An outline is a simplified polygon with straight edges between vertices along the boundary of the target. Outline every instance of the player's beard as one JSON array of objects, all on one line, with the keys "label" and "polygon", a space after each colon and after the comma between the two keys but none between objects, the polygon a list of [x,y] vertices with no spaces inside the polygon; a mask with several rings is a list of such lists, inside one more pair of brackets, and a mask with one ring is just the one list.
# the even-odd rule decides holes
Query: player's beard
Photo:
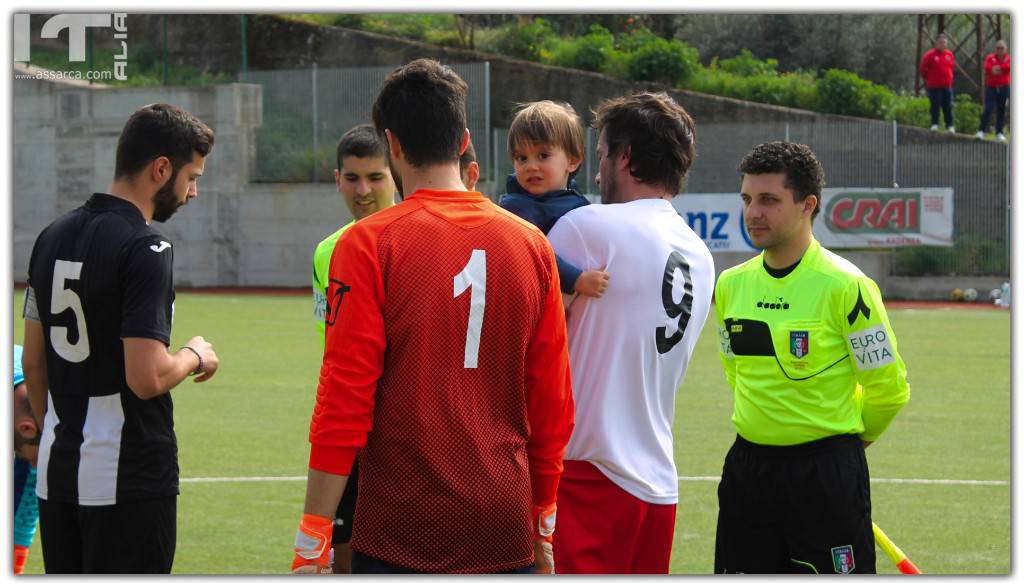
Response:
[{"label": "player's beard", "polygon": [[399,197],[396,202],[401,202],[405,196],[403,189],[401,177],[397,173],[394,166],[392,164],[390,149],[385,151],[388,166]]},{"label": "player's beard", "polygon": [[171,177],[156,193],[153,198],[154,205],[153,220],[163,223],[170,218],[184,202],[180,202],[174,190],[178,173],[176,168]]},{"label": "player's beard", "polygon": [[602,178],[602,181],[599,187],[602,204],[613,204],[619,202],[618,198],[619,196],[616,185],[614,185],[614,180],[611,176],[607,178]]}]

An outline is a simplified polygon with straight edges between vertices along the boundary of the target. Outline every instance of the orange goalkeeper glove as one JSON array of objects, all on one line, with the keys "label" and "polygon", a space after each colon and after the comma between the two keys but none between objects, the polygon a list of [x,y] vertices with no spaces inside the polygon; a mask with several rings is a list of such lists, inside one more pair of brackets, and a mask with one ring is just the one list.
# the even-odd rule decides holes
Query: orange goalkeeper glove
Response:
[{"label": "orange goalkeeper glove", "polygon": [[556,513],[556,505],[552,504],[545,507],[534,506],[532,510],[532,518],[535,562],[534,574],[555,574],[552,547],[553,534],[555,529]]},{"label": "orange goalkeeper glove", "polygon": [[543,541],[548,543],[552,543],[552,538],[555,528],[557,505],[553,503],[545,507],[533,506],[532,513],[532,519],[534,526],[533,532],[535,541]]},{"label": "orange goalkeeper glove", "polygon": [[23,573],[29,552],[29,548],[24,546],[16,545],[14,547],[14,556],[13,560],[14,574],[18,575]]},{"label": "orange goalkeeper glove", "polygon": [[333,527],[333,521],[328,518],[306,513],[303,516],[297,531],[294,550],[295,554],[292,565],[292,572],[296,574],[331,574],[330,552]]}]

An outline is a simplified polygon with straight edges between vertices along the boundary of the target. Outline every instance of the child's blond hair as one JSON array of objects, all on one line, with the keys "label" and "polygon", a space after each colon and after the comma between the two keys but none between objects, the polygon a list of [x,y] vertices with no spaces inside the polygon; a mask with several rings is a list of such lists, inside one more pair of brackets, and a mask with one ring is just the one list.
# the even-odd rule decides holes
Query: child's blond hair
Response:
[{"label": "child's blond hair", "polygon": [[548,100],[544,100],[520,105],[509,128],[507,147],[510,156],[520,147],[529,144],[545,144],[561,148],[572,159],[582,160],[584,153],[583,122],[570,104],[558,103]]}]

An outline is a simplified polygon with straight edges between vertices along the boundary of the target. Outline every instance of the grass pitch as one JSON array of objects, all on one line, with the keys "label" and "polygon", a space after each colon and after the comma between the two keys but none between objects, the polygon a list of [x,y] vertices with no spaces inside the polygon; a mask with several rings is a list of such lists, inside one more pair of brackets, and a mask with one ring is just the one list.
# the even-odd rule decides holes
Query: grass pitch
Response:
[{"label": "grass pitch", "polygon": [[[302,513],[308,446],[307,436],[321,354],[309,297],[182,293],[177,296],[173,342],[175,348],[197,333],[213,343],[222,363],[216,378],[200,385],[187,381],[173,391],[182,483],[178,507],[178,539],[174,570],[175,574],[285,574],[289,569],[296,526]],[[926,574],[1010,574],[1011,534],[1010,313],[964,309],[892,309],[889,313],[912,388],[912,399],[884,436],[867,451],[872,478],[874,519]],[[723,458],[735,434],[730,419],[732,400],[717,358],[715,331],[705,327],[677,399],[675,431],[680,493],[671,571],[678,574],[711,573],[717,507],[716,482],[700,479],[719,476]],[[22,342],[21,289],[14,292],[14,342]],[[30,553],[26,574],[43,573],[38,538]],[[877,552],[879,573],[897,573],[881,551]]]}]

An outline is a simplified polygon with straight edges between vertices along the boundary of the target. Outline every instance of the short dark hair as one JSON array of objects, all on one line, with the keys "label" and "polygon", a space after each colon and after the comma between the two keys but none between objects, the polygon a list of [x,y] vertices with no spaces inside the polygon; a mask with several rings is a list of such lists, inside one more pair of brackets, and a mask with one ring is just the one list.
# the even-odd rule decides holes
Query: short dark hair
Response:
[{"label": "short dark hair", "polygon": [[202,121],[190,113],[176,106],[168,104],[150,104],[133,113],[122,130],[116,149],[115,180],[134,176],[155,159],[164,155],[169,159],[175,171],[191,161],[196,153],[205,158],[214,146],[214,132]]},{"label": "short dark hair", "polygon": [[373,104],[372,119],[378,133],[383,136],[386,128],[399,139],[408,162],[415,167],[456,162],[460,155],[459,150],[466,125],[466,101],[467,85],[453,70],[432,59],[417,59],[391,72],[385,80]]},{"label": "short dark hair", "polygon": [[695,158],[696,133],[693,119],[686,110],[666,93],[641,92],[633,95],[605,100],[593,111],[595,116],[594,129],[604,130],[608,151],[603,157],[617,156],[629,147],[630,159],[630,174],[641,183],[663,187],[673,193],[681,192],[685,177]]},{"label": "short dark hair", "polygon": [[470,163],[477,161],[477,156],[471,140],[467,145],[467,147],[459,159],[460,175],[466,173]]},{"label": "short dark hair", "polygon": [[812,150],[807,145],[784,141],[774,141],[757,145],[742,159],[738,167],[739,173],[756,175],[778,173],[784,173],[784,187],[793,191],[795,202],[803,202],[809,195],[816,195],[818,202],[812,215],[812,220],[819,214],[821,205],[821,193],[825,183],[824,169]]},{"label": "short dark hair", "polygon": [[341,170],[343,158],[352,156],[358,158],[375,157],[386,158],[386,147],[385,143],[372,125],[368,124],[362,124],[351,128],[342,136],[338,143],[336,152],[337,168]]}]

